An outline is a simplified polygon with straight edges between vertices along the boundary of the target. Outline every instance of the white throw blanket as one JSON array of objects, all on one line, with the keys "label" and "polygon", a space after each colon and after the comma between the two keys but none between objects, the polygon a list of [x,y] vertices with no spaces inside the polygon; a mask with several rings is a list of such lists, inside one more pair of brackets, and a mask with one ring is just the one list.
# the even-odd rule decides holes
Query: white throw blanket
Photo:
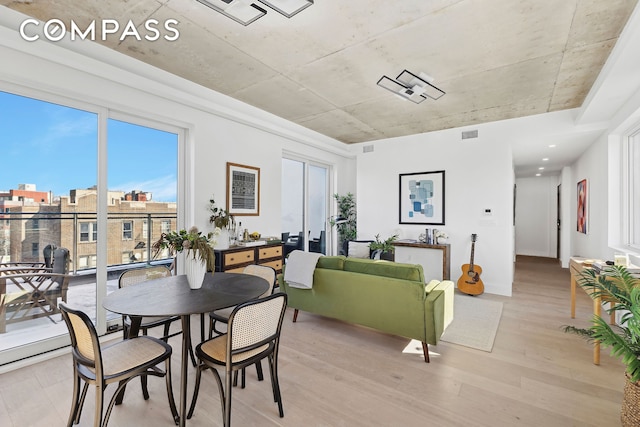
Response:
[{"label": "white throw blanket", "polygon": [[313,284],[313,276],[318,258],[323,254],[311,252],[306,252],[298,250],[294,250],[289,254],[285,270],[284,279],[288,284],[290,286],[294,288],[311,289]]}]

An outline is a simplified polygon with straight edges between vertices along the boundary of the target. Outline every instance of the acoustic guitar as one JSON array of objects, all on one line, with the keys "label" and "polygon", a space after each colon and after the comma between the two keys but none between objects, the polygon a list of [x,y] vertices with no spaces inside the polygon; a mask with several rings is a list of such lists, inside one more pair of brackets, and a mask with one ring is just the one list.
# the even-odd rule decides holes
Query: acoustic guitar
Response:
[{"label": "acoustic guitar", "polygon": [[470,260],[469,264],[464,264],[461,268],[463,273],[457,282],[458,289],[463,293],[474,296],[484,293],[484,285],[480,275],[482,272],[482,268],[478,265],[474,263],[474,259],[475,243],[477,239],[477,234],[472,234],[471,238],[472,242]]}]

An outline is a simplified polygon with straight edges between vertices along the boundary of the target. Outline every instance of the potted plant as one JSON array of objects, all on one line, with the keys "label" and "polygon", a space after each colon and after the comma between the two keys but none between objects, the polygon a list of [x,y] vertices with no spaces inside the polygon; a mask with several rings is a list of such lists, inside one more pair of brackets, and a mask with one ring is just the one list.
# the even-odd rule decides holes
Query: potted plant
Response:
[{"label": "potted plant", "polygon": [[[335,226],[338,234],[338,247],[342,248],[345,241],[355,240],[357,237],[357,221],[355,197],[351,192],[341,197],[337,192],[334,196],[337,203],[338,211],[337,217],[329,220],[331,227]],[[336,222],[336,218],[340,218],[341,218],[341,222]]]},{"label": "potted plant", "polygon": [[209,210],[211,213],[209,221],[217,229],[221,231],[219,233],[220,237],[214,245],[215,249],[227,249],[229,246],[230,237],[236,235],[236,226],[234,217],[225,209],[217,207],[215,201],[212,197],[209,201]]},{"label": "potted plant", "polygon": [[375,251],[380,251],[380,259],[384,259],[392,261],[395,259],[393,255],[395,248],[393,242],[397,240],[399,236],[395,234],[385,240],[384,241],[380,240],[380,236],[378,233],[375,237],[375,241],[370,244],[370,250]]},{"label": "potted plant", "polygon": [[209,211],[211,212],[210,219],[210,223],[214,224],[215,227],[222,229],[226,229],[230,228],[234,221],[233,215],[232,215],[226,210],[222,208],[218,208],[214,199],[213,198],[209,200]]},{"label": "potted plant", "polygon": [[202,285],[202,281],[206,272],[215,270],[215,254],[212,246],[215,242],[214,236],[219,235],[220,229],[216,227],[214,231],[204,235],[195,227],[191,227],[188,231],[184,229],[167,233],[162,233],[159,239],[153,244],[154,258],[163,250],[168,249],[171,255],[175,256],[179,253],[185,252],[184,257],[185,271],[189,279],[189,283],[192,288],[198,288]]},{"label": "potted plant", "polygon": [[640,279],[632,275],[625,266],[615,265],[606,268],[598,274],[592,269],[585,269],[578,281],[579,285],[585,288],[589,291],[592,298],[600,297],[604,301],[613,303],[613,307],[607,311],[620,311],[622,314],[619,325],[610,325],[599,316],[594,316],[591,326],[586,329],[569,326],[564,327],[565,332],[573,333],[583,337],[590,341],[598,340],[602,347],[611,347],[611,355],[620,358],[626,366],[626,382],[621,414],[622,426],[635,426],[640,425]]}]

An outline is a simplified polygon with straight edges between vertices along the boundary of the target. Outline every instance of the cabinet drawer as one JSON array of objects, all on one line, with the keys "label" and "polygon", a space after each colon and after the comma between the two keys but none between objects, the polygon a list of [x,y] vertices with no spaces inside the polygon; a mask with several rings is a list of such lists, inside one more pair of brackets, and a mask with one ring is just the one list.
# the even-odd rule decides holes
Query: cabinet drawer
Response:
[{"label": "cabinet drawer", "polygon": [[243,273],[245,267],[240,267],[236,268],[233,268],[225,270],[226,273]]},{"label": "cabinet drawer", "polygon": [[271,258],[280,257],[282,256],[282,246],[277,246],[273,247],[265,248],[260,248],[259,251],[259,259],[267,259]]},{"label": "cabinet drawer", "polygon": [[253,262],[255,258],[255,253],[253,249],[249,249],[249,250],[227,253],[224,254],[224,262],[225,268],[231,266],[243,263],[249,262]]},{"label": "cabinet drawer", "polygon": [[276,260],[274,261],[267,262],[265,263],[261,263],[260,265],[268,266],[273,268],[277,271],[275,272],[280,272],[282,268],[282,261],[280,260]]}]

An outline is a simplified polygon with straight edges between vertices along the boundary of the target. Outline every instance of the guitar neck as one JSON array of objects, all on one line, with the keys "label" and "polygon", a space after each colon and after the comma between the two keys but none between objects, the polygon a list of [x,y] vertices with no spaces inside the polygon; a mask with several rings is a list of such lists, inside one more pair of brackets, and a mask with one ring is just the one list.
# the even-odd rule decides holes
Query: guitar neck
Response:
[{"label": "guitar neck", "polygon": [[473,242],[472,245],[470,259],[470,264],[471,268],[473,268],[474,262],[474,256],[475,246],[475,242]]}]

